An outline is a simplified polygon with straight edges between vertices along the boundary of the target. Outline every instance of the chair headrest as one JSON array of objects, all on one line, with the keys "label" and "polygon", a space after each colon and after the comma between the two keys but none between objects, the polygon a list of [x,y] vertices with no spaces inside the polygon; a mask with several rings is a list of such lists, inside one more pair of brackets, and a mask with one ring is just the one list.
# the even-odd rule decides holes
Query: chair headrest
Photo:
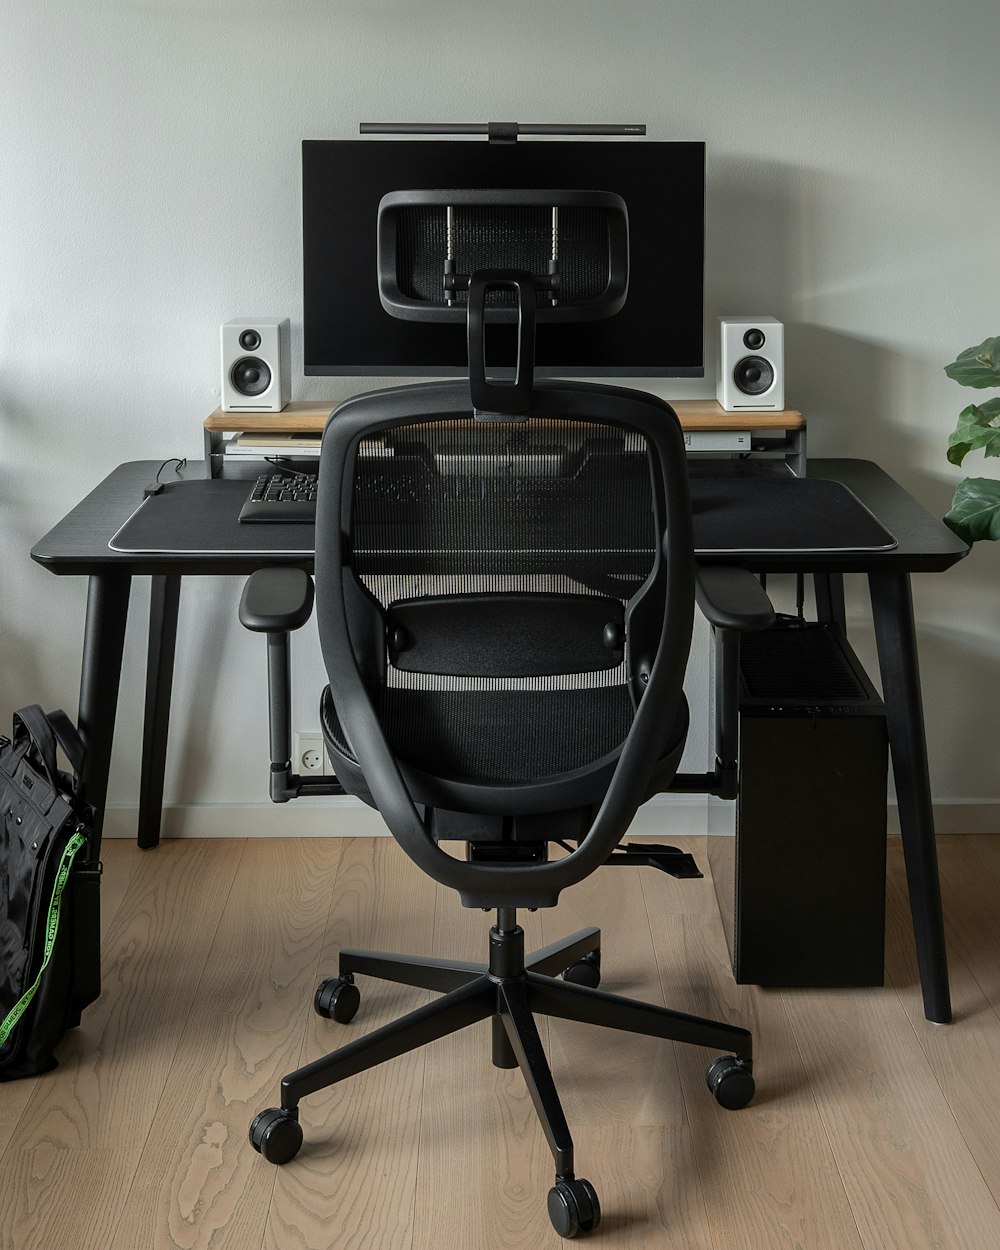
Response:
[{"label": "chair headrest", "polygon": [[[533,275],[537,294],[536,319],[541,322],[583,321],[607,318],[621,309],[627,296],[629,263],[627,206],[619,194],[601,191],[552,189],[416,189],[391,192],[380,200],[377,229],[379,290],[382,306],[398,319],[434,322],[463,322],[466,317],[468,287],[477,270],[523,270]],[[517,299],[498,291],[490,297],[489,320],[510,322],[518,319]]]}]

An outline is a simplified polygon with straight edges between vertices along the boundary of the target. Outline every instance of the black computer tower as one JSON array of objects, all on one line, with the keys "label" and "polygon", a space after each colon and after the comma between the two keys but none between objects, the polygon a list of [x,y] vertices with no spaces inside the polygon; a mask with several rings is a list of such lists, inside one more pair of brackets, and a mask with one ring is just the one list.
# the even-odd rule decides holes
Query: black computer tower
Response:
[{"label": "black computer tower", "polygon": [[745,635],[740,645],[739,792],[736,802],[713,801],[710,829],[735,818],[735,837],[709,836],[709,856],[736,981],[771,986],[867,986],[883,984],[887,758],[887,736],[883,703],[838,625],[782,623],[762,633]]}]

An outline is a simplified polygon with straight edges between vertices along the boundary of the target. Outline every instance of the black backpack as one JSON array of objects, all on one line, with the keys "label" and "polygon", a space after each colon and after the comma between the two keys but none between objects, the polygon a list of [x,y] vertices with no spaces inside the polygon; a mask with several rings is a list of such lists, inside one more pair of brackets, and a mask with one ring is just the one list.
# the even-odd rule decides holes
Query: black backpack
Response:
[{"label": "black backpack", "polygon": [[[12,739],[0,736],[0,1007],[0,1081],[35,1075],[57,1066],[53,1050],[67,1029],[79,1024],[81,1010],[100,994],[100,927],[99,904],[100,865],[96,860],[93,813],[80,796],[85,747],[76,728],[62,710],[46,714],[35,704],[14,714]],[[56,759],[56,745],[61,746],[73,772],[60,772]]]}]

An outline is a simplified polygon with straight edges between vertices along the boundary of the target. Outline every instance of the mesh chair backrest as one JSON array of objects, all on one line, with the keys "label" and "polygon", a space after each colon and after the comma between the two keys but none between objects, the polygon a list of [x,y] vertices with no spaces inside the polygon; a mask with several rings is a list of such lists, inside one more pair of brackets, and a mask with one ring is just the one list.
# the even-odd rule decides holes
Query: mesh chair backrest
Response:
[{"label": "mesh chair backrest", "polygon": [[619,748],[634,717],[628,653],[620,637],[628,604],[650,577],[656,551],[656,514],[648,450],[642,436],[607,422],[534,419],[520,424],[492,424],[463,418],[417,422],[369,432],[359,446],[353,475],[350,566],[396,632],[404,635],[438,600],[445,606],[432,617],[435,631],[447,636],[413,648],[390,635],[379,721],[396,754],[417,767],[468,780],[515,784],[581,769]]},{"label": "mesh chair backrest", "polygon": [[[599,319],[615,314],[625,302],[628,285],[628,215],[625,201],[616,193],[565,189],[421,189],[388,192],[379,203],[377,234],[379,293],[384,309],[393,316],[408,320],[465,322],[469,301],[469,282],[476,273],[499,270],[531,273],[536,283],[534,298],[537,320],[562,322]],[[509,320],[516,315],[517,297],[502,287],[486,295],[494,320]]]},{"label": "mesh chair backrest", "polygon": [[[505,266],[545,274],[552,254],[552,210],[539,206],[502,206],[489,210],[473,208],[462,211],[454,236],[454,269],[465,274],[496,266],[498,254],[503,256]],[[599,299],[608,287],[608,227],[606,214],[600,208],[580,207],[562,209],[559,224],[562,256],[560,298],[575,303]],[[416,206],[400,212],[398,224],[398,282],[403,295],[425,304],[442,301],[441,258],[447,254],[448,230],[444,213],[435,206]],[[516,297],[508,290],[491,293],[489,303],[516,303]],[[457,303],[464,305],[468,294],[460,289],[454,296]],[[537,295],[538,304],[546,303],[548,295],[540,290]]]},{"label": "mesh chair backrest", "polygon": [[[655,396],[604,385],[564,382],[535,385],[531,419],[488,422],[471,418],[469,384],[443,382],[374,392],[345,401],[327,420],[320,463],[316,532],[316,617],[331,696],[323,702],[340,728],[323,723],[346,786],[376,806],[407,855],[438,882],[459,891],[465,906],[551,907],[561,891],[604,864],[652,787],[667,785],[683,750],[683,724],[677,735],[694,608],[694,552],[684,441],[675,413]],[[441,850],[435,820],[443,812],[481,819],[546,824],[552,814],[580,814],[580,845],[566,857],[533,863],[468,863]],[[457,706],[482,708],[485,694],[498,706],[455,732]],[[460,647],[439,647],[454,611]],[[561,758],[541,758],[540,738],[555,744]],[[551,609],[551,627],[538,628],[537,605]],[[514,646],[499,624],[514,619]],[[524,668],[519,653],[531,651],[535,667]]]}]

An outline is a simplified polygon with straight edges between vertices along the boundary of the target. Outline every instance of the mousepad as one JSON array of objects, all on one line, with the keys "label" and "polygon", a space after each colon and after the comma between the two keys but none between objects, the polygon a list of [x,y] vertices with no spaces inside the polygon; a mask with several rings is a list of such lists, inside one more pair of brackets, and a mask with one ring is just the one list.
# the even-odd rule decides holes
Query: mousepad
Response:
[{"label": "mousepad", "polygon": [[[896,540],[850,490],[838,482],[822,479],[740,477],[719,475],[690,479],[696,552],[707,554],[760,554],[802,551],[833,552],[884,551],[896,547]],[[311,554],[314,549],[314,526],[310,523],[242,524],[237,516],[253,485],[245,479],[208,479],[165,484],[163,491],[144,500],[108,544],[114,550],[128,553],[253,554]]]},{"label": "mousepad", "polygon": [[136,510],[109,542],[113,550],[130,553],[251,554],[311,554],[314,550],[314,527],[312,523],[248,524],[239,522],[238,515],[253,487],[253,481],[246,479],[200,479],[166,483],[162,492],[142,500]]},{"label": "mousepad", "polygon": [[824,479],[703,476],[690,480],[696,552],[708,554],[782,553],[800,551],[834,552],[883,551],[896,547],[896,540],[852,491],[839,482]]}]

